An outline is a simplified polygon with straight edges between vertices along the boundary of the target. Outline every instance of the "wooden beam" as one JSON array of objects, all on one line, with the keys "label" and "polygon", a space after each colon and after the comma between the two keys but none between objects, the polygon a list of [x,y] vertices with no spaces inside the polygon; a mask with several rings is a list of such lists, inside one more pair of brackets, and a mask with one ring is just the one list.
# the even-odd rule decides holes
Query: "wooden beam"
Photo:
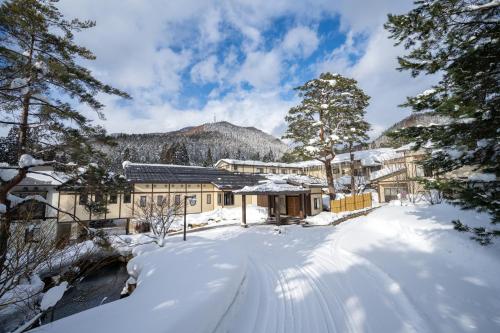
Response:
[{"label": "wooden beam", "polygon": [[300,194],[300,216],[303,220],[306,216],[305,211],[305,194]]},{"label": "wooden beam", "polygon": [[242,222],[241,226],[244,227],[248,227],[246,219],[246,195],[242,195]]},{"label": "wooden beam", "polygon": [[279,226],[281,224],[280,217],[280,211],[279,196],[277,195],[276,194],[274,203],[275,205],[275,209],[276,224]]}]

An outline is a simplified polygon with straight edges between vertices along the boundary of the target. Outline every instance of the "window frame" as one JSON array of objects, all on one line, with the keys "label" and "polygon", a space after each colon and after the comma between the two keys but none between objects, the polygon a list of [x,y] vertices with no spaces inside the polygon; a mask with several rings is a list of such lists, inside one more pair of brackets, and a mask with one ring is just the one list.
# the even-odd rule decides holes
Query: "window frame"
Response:
[{"label": "window frame", "polygon": [[147,196],[144,195],[144,196],[141,195],[139,199],[139,207],[146,207],[147,203]]}]

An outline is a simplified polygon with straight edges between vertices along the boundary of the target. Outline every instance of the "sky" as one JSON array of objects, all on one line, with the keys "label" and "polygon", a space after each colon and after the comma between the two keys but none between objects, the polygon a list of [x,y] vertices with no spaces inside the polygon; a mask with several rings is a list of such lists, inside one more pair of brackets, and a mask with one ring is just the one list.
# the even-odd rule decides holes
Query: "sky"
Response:
[{"label": "sky", "polygon": [[107,120],[99,120],[90,109],[80,106],[80,110],[111,132],[138,133],[163,132],[214,121],[226,121],[243,126],[253,126],[273,135],[281,136],[286,128],[284,118],[288,110],[300,101],[293,88],[328,71],[355,78],[361,87],[371,98],[366,117],[372,125],[372,138],[391,125],[411,112],[398,107],[409,96],[422,92],[434,82],[432,77],[412,78],[409,73],[397,71],[397,56],[405,51],[400,47],[395,47],[383,27],[389,13],[405,13],[413,6],[410,0],[193,0],[61,0],[58,6],[68,18],[76,17],[96,21],[96,27],[76,34],[76,42],[94,51],[97,59],[84,64],[101,80],[129,93],[133,99],[127,100],[105,95],[98,97],[106,105],[104,112]]}]

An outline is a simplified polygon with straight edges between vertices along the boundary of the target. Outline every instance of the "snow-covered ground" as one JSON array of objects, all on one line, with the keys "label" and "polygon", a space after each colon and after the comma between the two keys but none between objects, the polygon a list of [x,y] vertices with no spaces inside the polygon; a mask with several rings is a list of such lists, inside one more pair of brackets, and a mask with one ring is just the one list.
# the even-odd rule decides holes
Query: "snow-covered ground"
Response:
[{"label": "snow-covered ground", "polygon": [[434,206],[405,206],[389,205],[335,227],[304,228],[300,226],[283,226],[278,230],[274,226],[226,227],[190,234],[186,243],[179,237],[169,237],[164,247],[156,250],[151,244],[133,251],[137,256],[129,262],[128,269],[137,278],[137,288],[131,296],[63,319],[37,329],[43,332],[319,332],[500,332],[500,245],[482,247],[466,235],[453,230],[450,220],[458,218],[473,225],[486,224],[489,216],[459,209],[443,204]]},{"label": "snow-covered ground", "polygon": [[[188,214],[186,218],[187,224],[199,225],[203,224],[216,225],[239,224],[241,222],[242,212],[241,207],[226,208],[226,207],[206,212],[194,214]],[[267,219],[267,208],[254,205],[247,205],[247,224],[262,223]],[[179,230],[183,228],[183,216],[178,216],[171,225],[171,230]]]}]

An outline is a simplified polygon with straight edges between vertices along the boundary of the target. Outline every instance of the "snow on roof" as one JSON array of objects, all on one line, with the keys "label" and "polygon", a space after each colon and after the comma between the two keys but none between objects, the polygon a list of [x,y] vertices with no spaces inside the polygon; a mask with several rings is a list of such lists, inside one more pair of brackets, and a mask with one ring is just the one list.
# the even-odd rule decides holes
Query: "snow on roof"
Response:
[{"label": "snow on roof", "polygon": [[36,171],[36,173],[28,172],[27,177],[21,181],[20,186],[48,185],[52,186],[56,186],[61,185],[69,180],[70,178],[68,175],[62,172],[52,171]]},{"label": "snow on roof", "polygon": [[380,170],[372,172],[370,176],[370,181],[372,181],[389,175],[394,174],[406,169],[404,166],[400,165],[391,165],[389,166],[384,168]]},{"label": "snow on roof", "polygon": [[472,174],[468,176],[468,180],[472,181],[483,182],[492,182],[497,181],[497,178],[495,174],[493,173],[489,173],[475,172],[477,173],[472,173]]},{"label": "snow on roof", "polygon": [[311,162],[317,165],[321,165],[322,163],[318,161],[308,161],[292,163],[270,162],[265,162],[254,160],[247,160],[227,159],[221,159],[214,165],[216,166],[223,162],[233,165],[244,165],[257,166],[270,167],[293,168],[300,168],[304,167],[305,163],[309,163]]},{"label": "snow on roof", "polygon": [[309,191],[301,186],[292,185],[287,183],[270,181],[269,180],[261,183],[257,185],[251,186],[246,186],[239,190],[233,192],[236,194],[243,194],[266,193],[270,194],[287,193],[303,193]]},{"label": "snow on roof", "polygon": [[[18,185],[21,186],[27,186],[46,185],[57,186],[63,184],[69,180],[69,176],[63,172],[59,172],[51,170],[44,170],[36,171],[32,170],[28,172],[26,178],[21,181]],[[10,166],[5,163],[0,163],[0,167],[6,168],[4,169],[0,169],[0,177],[2,181],[8,181],[18,174],[18,166]]]},{"label": "snow on roof", "polygon": [[294,185],[317,186],[326,186],[326,180],[315,177],[305,175],[289,174],[265,174],[264,177],[271,181],[277,182],[282,181]]},{"label": "snow on roof", "polygon": [[[383,161],[389,160],[403,156],[403,154],[395,151],[395,149],[391,148],[380,148],[376,149],[358,151],[354,152],[354,160],[360,161],[362,166],[372,166],[381,165]],[[331,164],[346,162],[350,161],[350,153],[344,153],[336,155]]]},{"label": "snow on roof", "polygon": [[[362,166],[373,166],[382,164],[383,161],[401,157],[404,155],[392,148],[377,148],[379,149],[363,150],[354,152],[354,160],[361,162]],[[305,168],[324,165],[320,160],[312,160],[289,163],[271,162],[266,162],[250,160],[222,159],[215,164],[216,167],[222,162],[224,162],[233,165],[245,165],[269,167],[294,168]],[[350,153],[342,153],[336,155],[332,161],[332,164],[342,163],[350,161]]]}]

